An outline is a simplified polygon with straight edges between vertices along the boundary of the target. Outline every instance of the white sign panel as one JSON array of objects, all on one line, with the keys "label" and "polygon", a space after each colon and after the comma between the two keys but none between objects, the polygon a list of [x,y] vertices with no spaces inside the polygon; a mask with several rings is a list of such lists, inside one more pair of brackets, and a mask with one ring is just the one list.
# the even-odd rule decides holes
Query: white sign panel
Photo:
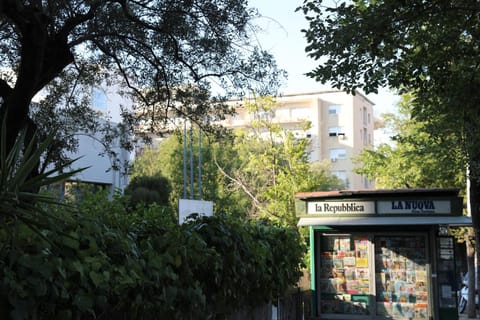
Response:
[{"label": "white sign panel", "polygon": [[195,213],[200,215],[211,216],[213,213],[213,202],[211,201],[196,200],[184,199],[179,199],[179,223],[182,224],[187,217],[191,214]]},{"label": "white sign panel", "polygon": [[451,205],[450,201],[446,200],[393,200],[391,201],[377,201],[377,209],[379,214],[445,214],[451,214]]},{"label": "white sign panel", "polygon": [[322,201],[320,202],[307,202],[307,214],[375,214],[375,201]]}]

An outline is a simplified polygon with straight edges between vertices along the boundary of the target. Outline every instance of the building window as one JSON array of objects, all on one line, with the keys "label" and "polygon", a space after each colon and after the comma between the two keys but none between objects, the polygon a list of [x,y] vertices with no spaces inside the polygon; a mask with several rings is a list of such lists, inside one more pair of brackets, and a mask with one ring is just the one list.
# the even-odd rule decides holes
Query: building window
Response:
[{"label": "building window", "polygon": [[333,162],[339,159],[346,159],[347,156],[346,151],[344,148],[335,148],[329,150],[329,155],[332,162],[333,160]]},{"label": "building window", "polygon": [[261,110],[254,112],[254,114],[253,115],[255,120],[265,121],[269,121],[274,118],[275,118],[275,113],[272,111]]},{"label": "building window", "polygon": [[367,178],[363,176],[362,175],[363,184],[365,189],[369,189],[371,184],[370,180]]},{"label": "building window", "polygon": [[345,136],[345,131],[343,127],[331,127],[328,129],[329,135],[330,136]]},{"label": "building window", "polygon": [[367,125],[367,108],[365,107],[363,107],[363,124],[366,125]]},{"label": "building window", "polygon": [[328,114],[332,115],[336,115],[340,114],[341,110],[341,105],[329,105],[328,110]]},{"label": "building window", "polygon": [[366,145],[368,144],[367,131],[367,130],[365,127],[363,130],[363,144]]}]

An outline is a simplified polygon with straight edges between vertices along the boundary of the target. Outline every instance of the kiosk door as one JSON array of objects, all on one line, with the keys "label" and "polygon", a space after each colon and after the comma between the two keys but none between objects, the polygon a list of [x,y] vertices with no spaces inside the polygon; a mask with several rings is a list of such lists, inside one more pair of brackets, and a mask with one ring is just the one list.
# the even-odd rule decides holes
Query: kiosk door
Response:
[{"label": "kiosk door", "polygon": [[429,286],[427,274],[428,256],[426,250],[426,240],[424,235],[416,236],[375,236],[375,270],[376,292],[376,311],[377,319],[428,319],[429,315],[428,305],[429,297]]},{"label": "kiosk door", "polygon": [[371,249],[369,243],[368,235],[358,235],[346,234],[344,235],[323,235],[321,239],[320,250],[320,267],[318,277],[318,284],[320,295],[320,312],[325,315],[334,319],[346,319],[347,314],[349,319],[365,319],[365,315],[371,315],[370,305],[373,286],[369,276],[371,263]]},{"label": "kiosk door", "polygon": [[317,256],[317,283],[320,312],[322,319],[370,319],[374,320],[393,319],[399,320],[428,319],[431,314],[429,307],[429,289],[427,239],[426,234],[418,234],[391,236],[375,234],[322,234],[319,245],[321,254]]}]

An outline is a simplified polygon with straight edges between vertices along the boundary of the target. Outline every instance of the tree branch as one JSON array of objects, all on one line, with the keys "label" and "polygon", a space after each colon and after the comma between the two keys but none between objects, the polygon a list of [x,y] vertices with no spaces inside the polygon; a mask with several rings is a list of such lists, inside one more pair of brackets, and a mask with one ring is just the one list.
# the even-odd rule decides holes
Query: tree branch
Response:
[{"label": "tree branch", "polygon": [[251,198],[254,203],[256,207],[260,207],[261,202],[256,198],[252,192],[248,189],[246,185],[239,180],[227,174],[219,164],[214,153],[213,158],[214,162],[216,166],[225,177],[241,187],[242,190]]}]

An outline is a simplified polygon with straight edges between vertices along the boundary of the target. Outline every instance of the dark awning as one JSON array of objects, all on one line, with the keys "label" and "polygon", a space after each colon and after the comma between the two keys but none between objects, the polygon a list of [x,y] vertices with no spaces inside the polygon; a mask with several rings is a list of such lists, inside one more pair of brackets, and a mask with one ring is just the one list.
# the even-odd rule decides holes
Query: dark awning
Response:
[{"label": "dark awning", "polygon": [[439,225],[462,226],[472,226],[472,221],[471,217],[465,216],[450,216],[446,217],[438,216],[433,217],[429,216],[417,216],[415,217],[407,216],[401,217],[301,217],[297,226],[373,226],[396,225]]}]

